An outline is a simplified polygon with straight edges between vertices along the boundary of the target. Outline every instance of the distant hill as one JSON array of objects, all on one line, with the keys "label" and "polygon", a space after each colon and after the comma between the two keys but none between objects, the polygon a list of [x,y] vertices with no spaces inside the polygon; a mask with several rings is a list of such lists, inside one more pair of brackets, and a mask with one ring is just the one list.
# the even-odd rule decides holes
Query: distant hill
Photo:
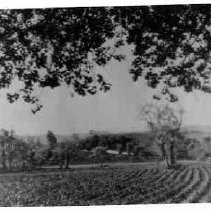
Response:
[{"label": "distant hill", "polygon": [[183,128],[182,129],[184,133],[185,133],[187,137],[192,138],[194,138],[200,141],[204,139],[203,138],[207,137],[211,137],[211,126],[202,126],[198,125],[200,126],[187,126]]},{"label": "distant hill", "polygon": [[[79,143],[80,151],[77,156],[78,160],[86,162],[89,160],[90,162],[95,161],[88,158],[92,153],[93,149],[101,146],[120,154],[120,150],[127,153],[128,145],[132,145],[132,152],[134,155],[134,161],[140,160],[141,161],[153,160],[161,157],[161,153],[159,145],[154,141],[151,140],[155,137],[149,131],[135,132],[122,132],[118,133],[110,132],[94,132],[86,133],[81,133],[66,135],[56,135],[58,142],[66,141],[70,141],[75,143]],[[211,144],[202,140],[206,137],[211,137],[211,126],[186,126],[181,129],[187,138],[185,139],[181,139],[182,141],[175,145],[175,149],[177,158],[185,159],[190,158],[197,159],[211,157]],[[48,144],[47,143],[46,134],[41,135],[23,135],[18,137],[25,141],[33,140],[34,142],[39,141],[44,144]],[[116,155],[110,155],[108,161],[118,160],[124,161],[121,156],[113,157]],[[198,141],[191,141],[187,139],[188,138],[196,139]]]},{"label": "distant hill", "polygon": [[[66,141],[79,141],[87,136],[89,134],[75,134],[65,135],[55,134],[57,138],[58,143],[59,142]],[[39,135],[18,135],[17,137],[25,141],[28,141],[33,139],[34,142],[39,141],[44,144],[47,144],[47,141],[46,134],[43,134]]]},{"label": "distant hill", "polygon": [[[123,137],[132,139],[135,141],[141,141],[144,145],[150,143],[149,140],[149,132],[145,131],[146,132],[142,131],[143,132],[128,132],[116,133],[110,132],[112,133],[106,132],[95,132],[92,135],[97,135],[101,137],[108,136],[111,138],[121,138]],[[202,140],[204,138],[210,136],[211,138],[211,126],[186,126],[182,128],[182,130],[186,135],[189,138],[194,138],[198,140]],[[74,142],[76,141],[80,141],[91,135],[92,134],[88,133],[78,133],[74,134],[66,134],[68,135],[55,134],[58,140],[58,142],[65,141],[70,141]],[[39,141],[44,144],[46,144],[47,143],[46,134],[42,134],[40,135],[18,135],[18,137],[25,141],[29,141],[27,140],[32,139],[35,141]]]},{"label": "distant hill", "polygon": [[[95,132],[93,135],[103,136],[107,136],[116,138],[123,137],[123,136],[126,137],[138,140],[138,139],[143,138],[147,134],[143,133],[133,132],[117,133],[101,132]],[[65,141],[70,141],[74,142],[76,141],[80,141],[91,135],[90,133],[77,133],[73,134],[67,134],[63,135],[59,134],[55,134],[57,138],[58,142]],[[38,135],[17,135],[17,137],[25,141],[32,140],[32,139],[35,141],[39,141],[44,144],[48,143],[47,142],[46,134],[42,134]]]}]

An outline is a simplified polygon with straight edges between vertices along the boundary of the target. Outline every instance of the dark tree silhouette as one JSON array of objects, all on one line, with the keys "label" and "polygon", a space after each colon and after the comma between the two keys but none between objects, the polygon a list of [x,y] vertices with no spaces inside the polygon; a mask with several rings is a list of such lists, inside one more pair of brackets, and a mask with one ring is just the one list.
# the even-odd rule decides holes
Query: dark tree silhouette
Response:
[{"label": "dark tree silhouette", "polygon": [[108,8],[61,8],[57,9],[52,9],[0,10],[0,35],[1,39],[0,46],[0,66],[1,70],[0,75],[0,89],[9,87],[15,80],[19,80],[22,84],[22,88],[14,93],[7,93],[8,101],[13,102],[21,98],[28,103],[34,104],[33,113],[41,109],[42,105],[39,103],[39,99],[36,95],[34,90],[38,87],[43,88],[45,87],[54,88],[64,84],[71,87],[75,93],[83,96],[87,94],[94,94],[99,90],[106,91],[110,89],[110,84],[104,81],[103,76],[98,72],[93,72],[93,64],[104,65],[112,58],[120,60],[124,57],[115,53],[115,48],[110,45],[106,45],[107,40],[111,38],[116,34],[115,25],[112,19]]},{"label": "dark tree silhouette", "polygon": [[126,29],[128,34],[127,38],[127,42],[134,45],[134,52],[135,58],[133,62],[133,66],[130,71],[135,82],[141,77],[145,79],[151,88],[157,88],[160,84],[161,94],[155,95],[154,98],[159,99],[161,95],[165,95],[171,102],[176,102],[178,98],[174,90],[178,87],[182,87],[186,92],[190,92],[194,90],[201,90],[210,93],[211,89],[210,83],[211,67],[210,53],[211,51],[211,5],[173,5],[165,6],[138,7],[132,7],[116,8],[112,11],[116,14],[116,20]]},{"label": "dark tree silhouette", "polygon": [[49,145],[50,149],[52,149],[56,146],[57,142],[57,139],[55,135],[52,131],[48,131],[47,135],[46,138],[47,136],[47,141]]},{"label": "dark tree silhouette", "polygon": [[[13,102],[21,98],[28,103],[34,104],[33,113],[41,109],[41,105],[35,91],[37,87],[43,88],[47,87],[54,88],[64,84],[71,87],[75,93],[84,96],[88,94],[95,94],[98,90],[106,91],[110,89],[111,84],[107,83],[99,72],[94,71],[95,64],[103,66],[113,59],[121,61],[124,57],[118,54],[117,48],[127,43],[134,46],[133,52],[135,57],[130,71],[135,82],[140,77],[144,78],[152,89],[161,86],[161,93],[167,97],[172,103],[178,99],[173,89],[181,87],[188,93],[195,89],[210,93],[211,89],[209,80],[211,63],[210,57],[211,45],[211,5],[171,5],[166,6],[123,7],[77,8],[10,10],[0,10],[0,35],[1,39],[0,46],[0,89],[7,88],[15,81],[20,81],[22,85],[21,89],[7,95],[9,101]],[[153,98],[160,99],[158,94]]]}]

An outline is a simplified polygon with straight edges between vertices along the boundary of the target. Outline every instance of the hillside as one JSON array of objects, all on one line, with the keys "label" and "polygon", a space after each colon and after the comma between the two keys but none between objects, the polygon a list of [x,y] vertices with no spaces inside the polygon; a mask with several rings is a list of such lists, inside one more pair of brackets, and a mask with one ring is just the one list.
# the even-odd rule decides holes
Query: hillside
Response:
[{"label": "hillside", "polygon": [[[124,137],[133,139],[137,141],[137,140],[146,138],[146,133],[131,132],[127,133],[114,133],[104,132],[100,132],[96,134],[101,137],[105,137],[106,136],[112,138],[120,138]],[[78,133],[76,134],[69,134],[63,135],[59,134],[55,134],[57,138],[58,142],[64,141],[68,141],[66,140],[73,142],[80,141],[86,138],[92,136],[88,133]],[[48,143],[47,142],[46,134],[42,134],[38,135],[17,135],[17,137],[25,141],[32,140],[32,139],[35,141],[39,141],[44,144]]]},{"label": "hillside", "polygon": [[[47,144],[47,141],[46,134],[43,134],[39,135],[18,135],[17,137],[25,141],[28,141],[33,139],[34,142],[39,141],[43,144]],[[74,135],[61,135],[55,134],[57,138],[58,143],[59,142],[66,141],[68,141],[66,140],[74,142],[75,140]],[[77,140],[79,140],[85,137],[86,136],[82,134],[80,135],[76,135],[78,136]]]},{"label": "hillside", "polygon": [[[58,142],[65,141],[78,142],[82,141],[87,138],[92,136],[93,135],[97,135],[101,138],[117,139],[121,139],[125,138],[130,139],[137,143],[140,142],[143,146],[152,143],[148,140],[153,136],[150,137],[149,132],[145,131],[146,132],[129,132],[119,133],[99,132],[95,132],[95,133],[91,135],[88,133],[67,134],[66,135],[56,134],[55,134],[57,138]],[[182,128],[182,132],[184,133],[186,137],[191,138],[193,138],[200,141],[204,138],[210,136],[211,138],[211,126],[187,126]],[[32,139],[35,141],[39,141],[44,144],[46,144],[47,143],[46,134],[43,134],[39,135],[20,135],[17,137],[25,141]]]},{"label": "hillside", "polygon": [[199,126],[187,126],[183,128],[182,129],[184,133],[185,133],[187,137],[196,139],[200,141],[204,139],[203,138],[207,137],[211,137],[211,126],[203,126],[197,125]]},{"label": "hillside", "polygon": [[[146,132],[131,132],[119,133],[99,132],[78,134],[62,135],[56,135],[58,142],[67,141],[73,142],[78,144],[80,152],[78,151],[76,162],[80,159],[82,163],[88,161],[88,156],[98,147],[103,147],[116,153],[117,154],[128,154],[129,150],[136,158],[134,159],[138,160],[143,161],[156,159],[161,156],[160,146],[156,142],[152,140],[153,136],[150,132],[144,131]],[[176,154],[178,158],[183,159],[191,158],[196,159],[211,156],[211,145],[202,140],[206,137],[211,136],[210,128],[201,126],[190,126],[188,127],[183,127],[181,131],[185,134],[186,138],[177,143],[175,147]],[[41,135],[31,136],[28,135],[24,136],[19,136],[22,140],[27,141],[33,140],[35,142],[39,141],[44,144],[48,144],[47,143],[46,135]],[[110,157],[109,161],[115,161],[117,157],[118,161],[124,161],[129,158],[124,157],[122,160],[119,156],[114,158],[115,157]],[[90,159],[90,163],[97,161],[94,159]],[[192,141],[191,139],[195,139],[197,141]],[[128,150],[129,146],[132,149]],[[82,153],[86,151],[86,154]]]}]

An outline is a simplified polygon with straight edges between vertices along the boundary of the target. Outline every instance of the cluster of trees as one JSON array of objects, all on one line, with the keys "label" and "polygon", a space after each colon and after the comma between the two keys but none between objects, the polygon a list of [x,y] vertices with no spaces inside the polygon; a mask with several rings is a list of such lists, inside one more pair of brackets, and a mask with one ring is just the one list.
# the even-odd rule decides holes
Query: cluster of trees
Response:
[{"label": "cluster of trees", "polygon": [[[132,137],[121,135],[99,135],[95,134],[84,139],[75,142],[67,141],[58,142],[56,135],[52,131],[48,131],[46,136],[47,140],[47,144],[43,144],[38,141],[31,139],[24,141],[16,137],[13,131],[1,130],[0,139],[0,158],[2,167],[4,170],[21,169],[31,169],[40,168],[45,165],[57,165],[61,168],[68,168],[70,164],[79,163],[102,163],[112,161],[141,161],[163,159],[165,160],[168,167],[171,168],[176,165],[176,158],[183,159],[191,158],[191,150],[194,154],[194,148],[191,148],[198,142],[185,137],[179,128],[181,123],[180,119],[172,115],[172,110],[166,106],[158,110],[156,106],[156,111],[157,112],[152,112],[152,108],[155,111],[155,107],[150,106],[146,112],[146,107],[144,107],[143,112],[147,118],[147,122],[151,130],[140,138],[138,139]],[[120,155],[113,155],[106,152],[109,150],[115,150]],[[205,141],[206,145],[206,149],[208,149],[208,143],[210,142],[210,138]],[[124,152],[128,152],[123,155],[121,154]],[[195,156],[199,156],[198,152]],[[153,143],[155,147],[153,149]]]},{"label": "cluster of trees", "polygon": [[47,134],[48,145],[45,145],[36,140],[36,142],[31,139],[27,141],[22,140],[16,137],[14,131],[10,131],[2,129],[0,135],[0,157],[1,163],[3,170],[22,169],[31,169],[40,168],[42,165],[47,164],[53,163],[60,166],[60,168],[68,168],[70,163],[71,157],[75,155],[77,151],[77,145],[73,144],[68,141],[64,142],[57,142],[57,138],[50,130]]},{"label": "cluster of trees", "polygon": [[148,160],[165,159],[168,167],[173,167],[176,163],[176,159],[191,159],[190,151],[190,145],[195,142],[187,138],[187,137],[185,132],[181,130],[183,110],[176,111],[168,106],[157,106],[152,104],[148,104],[142,107],[142,118],[147,124],[149,128],[149,131],[133,135],[121,134],[116,135],[112,134],[98,134],[94,133],[85,139],[80,141],[78,145],[80,149],[85,149],[91,151],[96,149],[98,152],[98,154],[102,153],[102,157],[106,150],[115,150],[121,155],[124,151],[128,156],[132,156],[137,160]]},{"label": "cluster of trees", "polygon": [[39,146],[31,142],[25,142],[15,137],[14,132],[15,131],[10,131],[2,129],[1,131],[0,138],[0,151],[1,163],[3,170],[7,169],[11,170],[13,168],[25,168],[27,164],[33,164],[33,148],[37,148],[35,147]]},{"label": "cluster of trees", "polygon": [[124,151],[126,151],[127,146],[132,140],[132,138],[122,135],[111,135],[104,134],[100,135],[93,133],[93,134],[84,139],[85,140],[80,141],[79,146],[82,149],[92,150],[94,148],[99,146],[104,147],[108,149],[118,150],[120,154]]},{"label": "cluster of trees", "polygon": [[[72,158],[77,155],[78,149],[78,147],[76,143],[73,143],[67,140],[67,141],[58,142],[57,139],[57,137],[55,135],[52,131],[48,131],[47,136],[46,134],[48,146],[42,146],[38,152],[37,150],[38,156],[41,160],[40,162],[40,166],[47,163],[51,164],[55,164],[60,166],[60,168],[64,168],[62,167],[68,168]],[[35,153],[34,155],[36,155],[36,152]]]},{"label": "cluster of trees", "polygon": [[[129,156],[133,154],[137,155],[138,148],[137,144],[133,140],[128,137],[117,137],[101,136],[95,134],[85,139],[78,142],[64,141],[58,142],[56,135],[52,131],[48,131],[46,136],[47,140],[47,145],[43,144],[39,141],[35,141],[30,137],[27,142],[16,137],[14,132],[1,129],[0,138],[0,158],[2,167],[4,170],[21,169],[31,169],[40,168],[44,165],[59,165],[60,168],[69,168],[70,163],[79,162],[100,162],[109,161],[107,150],[110,149],[117,150],[120,155],[123,151],[127,151]],[[90,151],[80,157],[81,152],[88,150]]]}]

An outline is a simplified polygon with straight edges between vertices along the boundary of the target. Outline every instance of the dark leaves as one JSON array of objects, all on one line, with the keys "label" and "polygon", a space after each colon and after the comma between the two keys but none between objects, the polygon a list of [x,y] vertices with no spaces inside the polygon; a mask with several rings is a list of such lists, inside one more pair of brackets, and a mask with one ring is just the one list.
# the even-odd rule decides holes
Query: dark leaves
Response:
[{"label": "dark leaves", "polygon": [[[136,56],[133,62],[130,72],[134,81],[137,81],[139,77],[143,77],[147,82],[150,87],[155,88],[160,84],[173,88],[182,87],[187,92],[191,92],[196,89],[208,92],[204,86],[208,81],[211,75],[211,71],[208,69],[211,64],[210,58],[211,44],[210,33],[211,5],[172,5],[168,6],[134,7],[118,8],[118,16],[117,21],[121,22],[123,27],[127,30],[128,34],[127,42],[132,44],[135,46],[134,55]],[[178,100],[176,96],[169,91],[169,99],[173,102]]]},{"label": "dark leaves", "polygon": [[113,58],[118,61],[120,62],[125,59],[125,56],[120,54],[116,55],[113,55]]},{"label": "dark leaves", "polygon": [[[208,92],[205,86],[209,81],[211,71],[208,69],[211,63],[210,59],[211,43],[210,33],[211,29],[211,5],[172,5],[168,6],[133,7],[93,8],[69,8],[47,9],[19,10],[0,10],[0,37],[2,41],[0,48],[0,88],[6,88],[10,86],[14,78],[16,78],[24,83],[24,90],[19,91],[23,94],[18,98],[21,98],[28,103],[39,103],[33,97],[34,88],[38,86],[43,88],[47,87],[54,88],[58,87],[63,83],[68,85],[78,94],[84,96],[88,94],[94,95],[98,90],[107,92],[110,89],[111,85],[105,81],[101,74],[94,75],[92,69],[94,65],[90,65],[90,63],[104,66],[112,59],[119,61],[124,60],[124,56],[116,52],[116,49],[126,44],[131,44],[135,47],[133,53],[135,56],[130,72],[134,81],[142,77],[146,80],[149,87],[156,88],[161,84],[170,88],[182,87],[186,92],[190,92],[196,89]],[[171,92],[169,88],[169,97],[172,102],[176,101],[176,97]],[[19,97],[9,95],[7,99],[12,101]],[[112,39],[114,47],[105,45]]]},{"label": "dark leaves", "polygon": [[145,78],[147,81],[149,86],[153,88],[156,88],[159,83],[159,78],[157,73],[153,73],[150,71],[151,72],[147,72],[146,76],[145,74]]},{"label": "dark leaves", "polygon": [[12,103],[18,100],[19,96],[19,94],[17,93],[12,94],[8,93],[7,94],[7,98],[10,103]]},{"label": "dark leaves", "polygon": [[42,109],[43,106],[39,104],[36,104],[35,108],[31,109],[32,113],[35,114]]},{"label": "dark leaves", "polygon": [[51,75],[46,75],[44,79],[39,81],[40,85],[40,87],[49,87],[54,88],[60,86],[60,84],[58,76],[55,74]]},{"label": "dark leaves", "polygon": [[[0,30],[1,46],[1,51],[0,64],[0,88],[5,88],[10,86],[12,79],[16,78],[24,83],[24,87],[20,91],[20,96],[8,94],[7,97],[9,101],[13,102],[21,97],[27,103],[37,104],[37,108],[32,112],[34,113],[42,108],[38,103],[38,99],[33,96],[34,89],[38,86],[42,88],[48,87],[53,88],[59,87],[63,82],[73,88],[77,94],[84,96],[88,94],[94,95],[98,90],[107,91],[110,87],[101,77],[97,81],[93,80],[92,69],[89,62],[95,62],[99,65],[105,65],[109,62],[111,58],[121,61],[124,57],[120,55],[113,55],[113,49],[103,46],[106,41],[115,36],[115,25],[112,19],[108,8],[60,8],[58,9],[7,10],[0,10],[0,20],[1,26]],[[93,54],[93,59],[87,62],[90,53]],[[120,41],[116,45],[123,45]]]},{"label": "dark leaves", "polygon": [[160,99],[162,98],[157,95],[153,95],[153,98],[157,100],[162,100]]}]

